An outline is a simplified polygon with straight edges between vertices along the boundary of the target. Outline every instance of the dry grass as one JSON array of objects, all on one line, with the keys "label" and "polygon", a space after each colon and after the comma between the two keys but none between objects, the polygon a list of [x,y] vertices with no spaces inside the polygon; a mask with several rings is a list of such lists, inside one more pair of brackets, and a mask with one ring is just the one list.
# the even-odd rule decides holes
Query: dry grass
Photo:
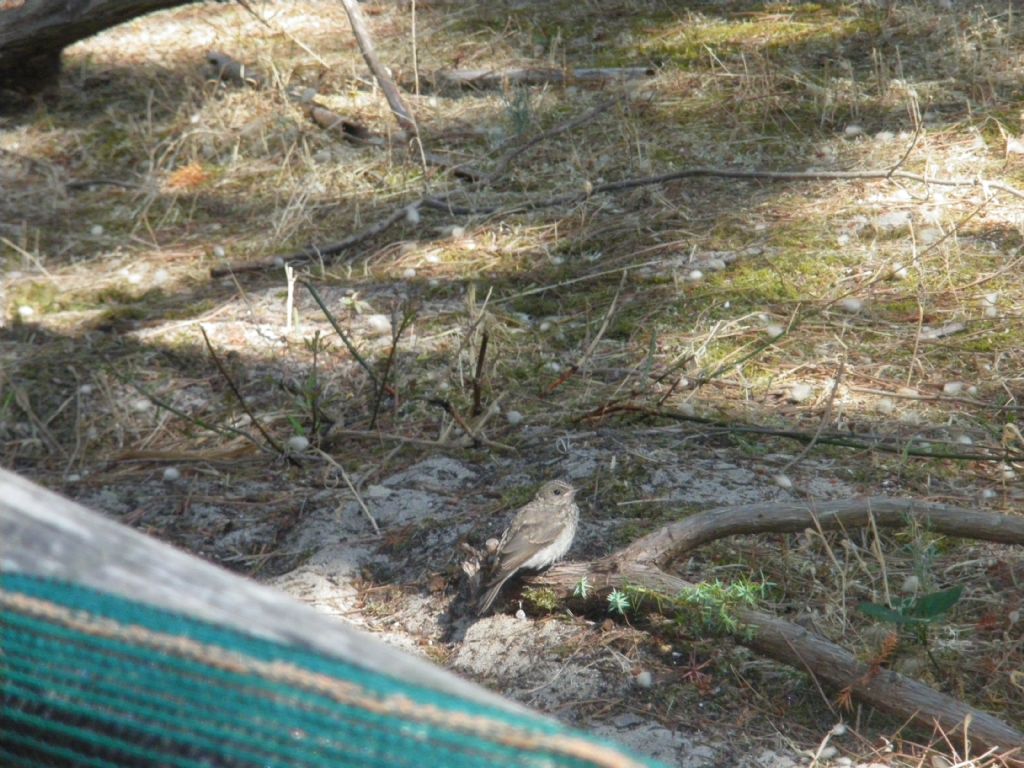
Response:
[{"label": "dry grass", "polygon": [[[1024,131],[1020,107],[1024,30],[1013,4],[983,1],[948,13],[922,1],[880,10],[866,4],[682,6],[591,2],[419,4],[414,63],[410,6],[368,5],[379,51],[409,95],[430,151],[464,157],[485,171],[505,149],[620,95],[587,125],[539,143],[493,186],[472,187],[381,148],[354,146],[315,127],[283,93],[288,84],[316,86],[327,106],[384,134],[394,130],[383,99],[370,82],[337,4],[260,5],[269,30],[234,5],[202,5],[155,15],[84,42],[67,51],[59,99],[0,122],[0,253],[6,273],[0,288],[0,462],[64,492],[127,486],[173,465],[215,479],[263,476],[274,459],[203,345],[200,323],[258,422],[282,445],[298,435],[325,446],[363,483],[429,450],[468,451],[457,439],[442,447],[331,437],[329,422],[362,431],[379,403],[377,426],[392,436],[427,442],[460,433],[434,399],[443,399],[468,420],[479,340],[489,334],[484,397],[535,428],[609,430],[629,445],[698,445],[757,460],[768,482],[796,482],[808,457],[858,487],[962,501],[966,496],[1013,515],[1022,491],[1013,458],[1023,447],[1013,428],[1022,405],[1024,202],[977,187],[942,188],[882,181],[775,183],[707,178],[651,186],[524,213],[504,213],[528,201],[694,165],[796,170],[902,168],[939,177],[984,177],[1024,187],[1024,160],[1006,142]],[[784,551],[760,542],[709,548],[705,576],[763,575],[777,585],[777,601],[870,658],[883,638],[852,605],[897,594],[916,577],[918,590],[964,584],[962,604],[932,635],[937,669],[919,649],[904,647],[900,666],[1012,722],[1021,723],[1021,554],[943,540],[920,530],[911,536],[796,537]],[[294,318],[286,317],[286,280],[279,271],[211,281],[210,267],[266,259],[357,232],[426,192],[496,213],[455,217],[426,209],[336,260],[303,265],[334,316],[379,378],[392,351],[393,316],[415,315],[398,344],[384,394],[346,350],[308,292],[296,285]],[[429,73],[444,67],[650,65],[660,68],[651,79],[601,89],[538,87],[475,92],[434,89]],[[791,674],[753,661],[735,674],[756,691],[760,713],[796,720],[792,738],[813,751],[824,704]],[[288,483],[317,482],[320,460],[299,454],[265,502],[271,534],[232,560],[254,570],[265,566],[288,525]],[[271,75],[276,87],[258,92],[214,83],[200,68],[207,48],[223,50]],[[480,436],[532,452],[544,452],[516,420],[492,417]],[[800,431],[806,442],[742,434],[748,425]],[[854,759],[870,759],[873,745],[850,747]],[[100,178],[133,185],[66,186]],[[608,486],[611,501],[637,487]]]}]

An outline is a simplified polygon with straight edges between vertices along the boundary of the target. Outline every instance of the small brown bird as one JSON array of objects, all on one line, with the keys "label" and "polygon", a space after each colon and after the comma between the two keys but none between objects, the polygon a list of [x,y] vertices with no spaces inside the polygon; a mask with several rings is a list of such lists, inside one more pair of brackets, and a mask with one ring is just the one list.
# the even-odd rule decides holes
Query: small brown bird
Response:
[{"label": "small brown bird", "polygon": [[576,489],[564,480],[553,480],[544,484],[533,499],[518,511],[511,524],[504,532],[498,545],[494,574],[478,607],[478,614],[482,615],[488,610],[505,582],[521,569],[540,569],[551,565],[565,555],[574,539],[580,511],[574,501]]}]

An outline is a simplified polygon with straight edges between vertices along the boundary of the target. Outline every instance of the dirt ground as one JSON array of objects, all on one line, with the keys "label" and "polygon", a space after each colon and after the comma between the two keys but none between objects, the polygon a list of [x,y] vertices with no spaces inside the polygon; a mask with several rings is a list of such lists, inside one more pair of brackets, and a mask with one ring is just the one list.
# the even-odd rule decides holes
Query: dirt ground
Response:
[{"label": "dirt ground", "polygon": [[[1023,31],[1014,4],[529,3],[364,3],[375,41],[419,119],[426,149],[486,170],[522,148],[492,184],[466,183],[404,151],[385,101],[366,70],[340,4],[304,2],[253,5],[262,22],[235,4],[199,4],[145,17],[69,48],[58,85],[21,113],[0,117],[0,439],[2,464],[133,527],[261,581],[531,706],[674,766],[734,766],[970,764],[962,742],[913,731],[858,705],[846,711],[810,677],[672,615],[598,607],[545,609],[510,582],[493,616],[468,617],[460,589],[464,542],[480,548],[544,480],[563,476],[578,486],[582,517],[570,560],[598,558],[677,518],[726,505],[873,494],[916,497],[1019,514],[1019,483],[1024,235]],[[855,611],[856,603],[963,585],[962,601],[931,628],[928,651],[905,638],[893,666],[1020,726],[1024,557],[1020,550],[911,532],[735,537],[704,546],[674,565],[687,581],[764,584],[762,604],[871,659],[890,630]],[[649,67],[637,80],[464,89],[439,84],[439,69],[515,67]],[[287,88],[316,88],[319,103],[371,129],[388,146],[355,144],[314,124]],[[217,81],[205,63],[212,49],[253,65],[268,78],[264,89]],[[296,259],[297,284],[273,260],[365,231],[398,211],[394,221],[339,254]],[[786,182],[707,175],[654,182],[649,177],[693,167],[812,173]],[[814,172],[896,169],[959,183],[929,186],[908,178],[820,179]]]}]

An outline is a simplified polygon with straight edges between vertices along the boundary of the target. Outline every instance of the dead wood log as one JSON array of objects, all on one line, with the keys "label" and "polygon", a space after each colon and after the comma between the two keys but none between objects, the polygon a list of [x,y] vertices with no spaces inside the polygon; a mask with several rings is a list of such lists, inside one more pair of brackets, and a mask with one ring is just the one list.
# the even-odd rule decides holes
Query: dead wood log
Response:
[{"label": "dead wood log", "polygon": [[59,71],[61,51],[70,44],[144,14],[189,3],[194,0],[32,0],[28,2],[0,2],[0,87],[28,93],[37,92],[53,81]]},{"label": "dead wood log", "polygon": [[[596,592],[639,585],[672,597],[695,586],[664,569],[694,547],[728,536],[738,534],[799,532],[806,529],[832,531],[874,524],[879,527],[901,527],[913,521],[934,533],[1024,546],[1024,519],[941,504],[878,497],[852,499],[809,504],[754,504],[712,510],[665,526],[617,552],[589,563],[565,563],[525,580],[531,585],[552,589],[562,597],[569,597],[584,576]],[[928,729],[937,727],[947,734],[961,728],[975,748],[1004,750],[1008,762],[1021,760],[1016,752],[1024,742],[1024,734],[993,716],[895,672],[871,668],[842,647],[801,627],[759,610],[736,609],[735,617],[751,634],[737,637],[737,641],[753,650],[811,674],[817,680],[837,689],[848,689],[855,697],[876,709]]]}]

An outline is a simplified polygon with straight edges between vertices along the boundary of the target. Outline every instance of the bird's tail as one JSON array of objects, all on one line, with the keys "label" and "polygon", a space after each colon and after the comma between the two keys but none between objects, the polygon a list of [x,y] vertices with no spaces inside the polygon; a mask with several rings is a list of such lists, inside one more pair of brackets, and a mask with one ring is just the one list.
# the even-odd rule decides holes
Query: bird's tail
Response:
[{"label": "bird's tail", "polygon": [[488,611],[503,586],[509,577],[507,577],[491,585],[481,599],[477,609],[477,614],[482,616]]}]

